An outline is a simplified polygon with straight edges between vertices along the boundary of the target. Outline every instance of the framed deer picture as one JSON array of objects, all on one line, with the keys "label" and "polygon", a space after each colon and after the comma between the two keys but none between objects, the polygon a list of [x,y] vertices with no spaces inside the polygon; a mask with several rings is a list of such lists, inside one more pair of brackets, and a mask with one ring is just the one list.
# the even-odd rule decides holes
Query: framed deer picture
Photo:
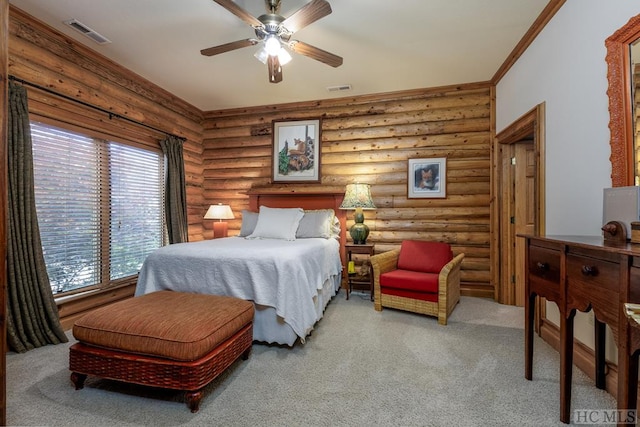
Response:
[{"label": "framed deer picture", "polygon": [[320,182],[321,177],[320,172],[321,119],[312,119],[310,120],[280,121],[273,121],[272,182]]}]

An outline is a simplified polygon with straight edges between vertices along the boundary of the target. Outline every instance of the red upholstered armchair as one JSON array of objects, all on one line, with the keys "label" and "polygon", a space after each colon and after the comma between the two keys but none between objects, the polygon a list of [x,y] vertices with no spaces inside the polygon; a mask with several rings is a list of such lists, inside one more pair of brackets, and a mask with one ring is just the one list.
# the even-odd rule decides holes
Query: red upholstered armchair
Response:
[{"label": "red upholstered armchair", "polygon": [[411,240],[402,241],[401,248],[375,255],[370,259],[373,270],[374,282],[374,306],[377,311],[381,311],[383,307],[394,308],[438,317],[438,324],[446,325],[449,316],[460,299],[460,267],[465,254],[459,254],[454,258],[450,245],[446,243]]}]

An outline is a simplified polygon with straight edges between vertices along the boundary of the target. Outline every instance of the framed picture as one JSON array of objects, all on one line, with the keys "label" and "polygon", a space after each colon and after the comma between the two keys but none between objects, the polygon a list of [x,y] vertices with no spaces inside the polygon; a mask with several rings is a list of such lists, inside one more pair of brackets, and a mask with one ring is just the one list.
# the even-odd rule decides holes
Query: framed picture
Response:
[{"label": "framed picture", "polygon": [[283,121],[273,121],[272,182],[321,182],[320,168],[321,122],[319,118],[311,120]]},{"label": "framed picture", "polygon": [[446,198],[446,158],[427,158],[425,159],[408,159],[408,198]]}]

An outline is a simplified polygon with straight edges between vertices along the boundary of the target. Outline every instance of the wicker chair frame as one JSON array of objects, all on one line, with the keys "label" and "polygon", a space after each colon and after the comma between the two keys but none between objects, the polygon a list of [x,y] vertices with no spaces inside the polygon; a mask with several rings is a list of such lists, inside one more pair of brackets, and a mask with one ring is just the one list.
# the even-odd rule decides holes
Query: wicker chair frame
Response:
[{"label": "wicker chair frame", "polygon": [[461,264],[464,258],[464,253],[459,254],[443,267],[439,274],[438,302],[433,302],[385,294],[381,292],[380,279],[381,274],[397,269],[397,263],[401,249],[397,249],[375,255],[370,258],[373,271],[374,287],[374,309],[381,312],[383,307],[392,308],[437,317],[439,325],[446,325],[449,316],[460,299],[460,276]]}]

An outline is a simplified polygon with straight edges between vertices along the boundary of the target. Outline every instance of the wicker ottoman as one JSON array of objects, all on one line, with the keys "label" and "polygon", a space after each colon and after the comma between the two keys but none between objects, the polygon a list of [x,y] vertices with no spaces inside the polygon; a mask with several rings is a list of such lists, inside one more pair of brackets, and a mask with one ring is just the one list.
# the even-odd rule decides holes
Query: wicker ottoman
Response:
[{"label": "wicker ottoman", "polygon": [[202,389],[240,357],[246,360],[250,354],[253,336],[254,307],[252,302],[230,297],[162,291],[118,302],[91,312],[74,323],[73,335],[79,342],[71,346],[69,360],[71,379],[77,390],[82,389],[87,375],[155,387],[186,391],[186,403],[192,412],[197,412],[202,398]]}]

